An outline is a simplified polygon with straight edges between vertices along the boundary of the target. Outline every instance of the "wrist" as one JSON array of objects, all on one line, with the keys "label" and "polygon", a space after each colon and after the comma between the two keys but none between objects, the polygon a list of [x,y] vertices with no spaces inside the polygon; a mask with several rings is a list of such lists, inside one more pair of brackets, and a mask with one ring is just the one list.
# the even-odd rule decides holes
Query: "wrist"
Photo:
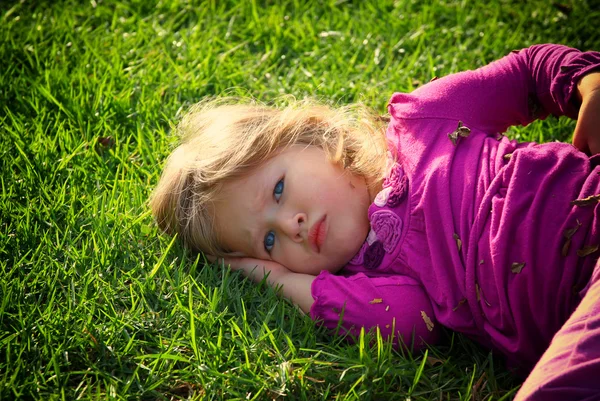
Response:
[{"label": "wrist", "polygon": [[580,104],[587,100],[587,98],[593,95],[596,96],[600,90],[600,71],[595,71],[585,75],[581,78],[577,84],[577,91],[576,95],[578,100]]}]

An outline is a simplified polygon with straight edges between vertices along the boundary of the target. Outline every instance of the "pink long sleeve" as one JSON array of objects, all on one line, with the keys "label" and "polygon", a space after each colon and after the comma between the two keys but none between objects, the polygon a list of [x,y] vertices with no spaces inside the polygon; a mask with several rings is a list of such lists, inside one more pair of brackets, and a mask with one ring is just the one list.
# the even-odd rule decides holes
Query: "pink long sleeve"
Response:
[{"label": "pink long sleeve", "polygon": [[406,276],[370,277],[360,273],[348,277],[334,275],[323,271],[312,283],[312,294],[315,301],[310,312],[312,319],[320,322],[326,327],[335,331],[340,323],[340,335],[348,332],[354,336],[358,336],[363,326],[366,332],[378,326],[383,338],[387,338],[394,333],[395,343],[400,335],[404,344],[420,350],[425,344],[432,344],[437,341],[439,328],[436,322],[430,302],[422,287],[414,280]]},{"label": "pink long sleeve", "polygon": [[537,119],[542,119],[551,114],[556,116],[565,115],[573,118],[577,117],[579,106],[574,96],[577,83],[583,75],[600,68],[600,52],[586,52],[560,45],[545,44],[533,46],[510,54],[479,69],[457,73],[441,78],[421,87],[409,94],[397,93],[392,97],[391,104],[409,104],[413,107],[411,111],[393,108],[389,111],[398,118],[406,116],[405,112],[415,118],[424,110],[428,117],[459,119],[469,126],[491,134],[505,131],[510,125],[526,125]]}]

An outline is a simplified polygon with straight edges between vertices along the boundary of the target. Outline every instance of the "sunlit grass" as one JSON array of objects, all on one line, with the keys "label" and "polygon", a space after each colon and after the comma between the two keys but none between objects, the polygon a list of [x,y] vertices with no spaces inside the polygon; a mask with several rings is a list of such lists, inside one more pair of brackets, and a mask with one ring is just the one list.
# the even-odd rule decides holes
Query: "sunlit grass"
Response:
[{"label": "sunlit grass", "polygon": [[[495,400],[511,398],[520,383],[497,359],[462,336],[449,334],[442,345],[414,355],[400,353],[375,336],[362,337],[354,344],[331,337],[264,285],[255,286],[225,268],[205,266],[204,257],[185,253],[177,243],[158,234],[145,203],[161,172],[161,163],[175,143],[169,132],[183,109],[207,95],[249,95],[267,101],[283,94],[315,97],[331,103],[365,102],[382,113],[393,91],[408,91],[436,76],[481,66],[513,50],[540,42],[558,42],[586,49],[600,49],[599,13],[584,1],[563,1],[558,6],[546,1],[269,1],[168,1],[5,1],[0,4],[0,292],[0,399],[328,399]],[[509,134],[522,140],[568,140],[574,127],[573,121],[551,118],[528,127],[512,129]]]}]

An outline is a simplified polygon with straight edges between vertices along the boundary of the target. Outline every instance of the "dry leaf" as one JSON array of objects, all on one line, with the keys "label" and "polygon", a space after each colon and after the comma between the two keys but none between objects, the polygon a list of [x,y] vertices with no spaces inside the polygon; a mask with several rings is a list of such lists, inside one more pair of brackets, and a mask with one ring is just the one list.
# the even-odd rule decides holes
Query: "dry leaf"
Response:
[{"label": "dry leaf", "polygon": [[385,310],[386,312],[389,311],[390,306],[389,305],[385,307],[387,308]]},{"label": "dry leaf", "polygon": [[456,146],[459,137],[467,137],[470,135],[470,131],[472,131],[467,127],[462,125],[462,121],[458,121],[458,125],[456,130],[448,134],[449,139],[450,139],[454,146]]},{"label": "dry leaf", "polygon": [[462,246],[462,242],[459,237],[458,234],[454,233],[453,234],[453,238],[455,239],[459,253],[461,250]]},{"label": "dry leaf", "polygon": [[520,273],[524,267],[525,267],[526,263],[520,263],[514,262],[516,263],[512,263],[511,267],[511,271],[516,274]]},{"label": "dry leaf", "polygon": [[599,247],[598,245],[589,245],[591,246],[586,246],[582,248],[577,251],[577,255],[580,257],[585,257],[597,251]]},{"label": "dry leaf", "polygon": [[468,137],[470,134],[470,130],[468,127],[462,126],[457,129],[458,135],[462,137]]},{"label": "dry leaf", "polygon": [[303,376],[303,378],[308,380],[312,382],[319,383],[324,383],[325,381],[326,380],[318,379],[308,376]]},{"label": "dry leaf", "polygon": [[451,141],[454,147],[455,146],[457,145],[458,136],[458,133],[455,131],[453,132],[448,134],[448,136]]},{"label": "dry leaf", "polygon": [[108,136],[106,137],[99,137],[97,138],[97,142],[101,145],[105,147],[110,147],[114,146],[115,142],[115,141],[112,136]]},{"label": "dry leaf", "polygon": [[503,156],[504,160],[510,160],[512,156],[512,153],[508,153]]},{"label": "dry leaf", "polygon": [[438,364],[444,364],[445,362],[446,361],[437,358],[428,356],[427,358],[427,362],[430,366],[434,366]]},{"label": "dry leaf", "polygon": [[578,206],[584,206],[593,205],[599,202],[600,202],[600,194],[596,194],[598,195],[591,195],[585,198],[578,199],[571,201],[571,205]]},{"label": "dry leaf", "polygon": [[573,237],[573,236],[577,231],[581,225],[581,221],[580,223],[578,219],[577,221],[577,225],[574,227],[570,229],[565,230],[563,234],[565,238],[570,239]]},{"label": "dry leaf", "polygon": [[480,293],[481,293],[479,285],[476,282],[476,293],[477,301],[479,302],[481,301],[481,297]]},{"label": "dry leaf", "polygon": [[482,258],[479,262],[479,266],[480,265],[484,264],[484,260]]},{"label": "dry leaf", "polygon": [[379,304],[383,302],[382,298],[376,298],[374,299],[368,302],[371,304]]},{"label": "dry leaf", "polygon": [[427,328],[429,331],[433,331],[434,325],[434,324],[428,316],[425,311],[421,311],[421,315],[425,323]]},{"label": "dry leaf", "polygon": [[390,326],[391,325],[387,324],[386,323],[385,328],[390,328]]},{"label": "dry leaf", "polygon": [[468,301],[466,300],[468,299],[464,298],[462,299],[458,302],[457,306],[453,308],[453,311],[455,311],[462,305]]},{"label": "dry leaf", "polygon": [[567,238],[564,245],[563,245],[561,254],[562,254],[563,257],[566,257],[570,248],[571,242],[571,238]]}]

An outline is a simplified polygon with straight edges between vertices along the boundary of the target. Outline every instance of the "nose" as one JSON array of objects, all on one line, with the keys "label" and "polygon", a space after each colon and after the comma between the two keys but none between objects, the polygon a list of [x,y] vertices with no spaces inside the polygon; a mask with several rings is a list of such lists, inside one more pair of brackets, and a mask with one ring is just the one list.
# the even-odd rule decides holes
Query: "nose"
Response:
[{"label": "nose", "polygon": [[280,213],[279,220],[279,227],[282,232],[291,239],[296,242],[301,242],[304,240],[303,236],[303,232],[306,231],[305,226],[307,222],[307,216],[303,213],[294,213],[286,215]]}]

